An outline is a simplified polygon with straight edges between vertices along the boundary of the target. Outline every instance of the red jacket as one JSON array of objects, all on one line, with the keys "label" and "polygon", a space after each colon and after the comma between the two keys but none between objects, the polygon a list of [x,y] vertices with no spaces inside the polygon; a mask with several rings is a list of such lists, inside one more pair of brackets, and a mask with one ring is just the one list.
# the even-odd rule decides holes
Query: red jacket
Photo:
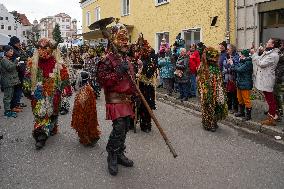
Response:
[{"label": "red jacket", "polygon": [[198,51],[196,50],[192,53],[190,52],[188,53],[189,57],[189,69],[191,74],[197,74],[197,69],[199,68],[200,64],[200,56]]}]

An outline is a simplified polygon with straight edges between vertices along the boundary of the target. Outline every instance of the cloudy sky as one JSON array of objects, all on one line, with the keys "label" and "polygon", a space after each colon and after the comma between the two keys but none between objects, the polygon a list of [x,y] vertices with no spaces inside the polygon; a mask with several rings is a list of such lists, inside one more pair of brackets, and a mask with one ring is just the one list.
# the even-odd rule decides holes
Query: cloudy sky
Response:
[{"label": "cloudy sky", "polygon": [[61,13],[65,13],[78,20],[78,28],[82,27],[81,26],[81,20],[82,20],[80,4],[79,3],[80,0],[0,0],[0,3],[5,5],[4,6],[8,9],[9,12],[15,10],[26,15],[30,21],[32,23],[34,19],[38,20],[44,17],[50,16],[54,16],[56,14]]}]

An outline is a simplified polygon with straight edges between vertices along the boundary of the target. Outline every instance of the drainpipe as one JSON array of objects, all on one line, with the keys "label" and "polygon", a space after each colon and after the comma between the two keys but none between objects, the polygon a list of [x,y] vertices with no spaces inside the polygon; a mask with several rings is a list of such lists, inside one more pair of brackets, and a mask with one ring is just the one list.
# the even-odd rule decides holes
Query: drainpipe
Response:
[{"label": "drainpipe", "polygon": [[235,0],[235,43],[238,50],[238,44],[239,46],[238,41],[238,0]]},{"label": "drainpipe", "polygon": [[230,0],[226,0],[226,39],[227,43],[230,43],[230,10],[229,12],[230,8],[229,3]]}]

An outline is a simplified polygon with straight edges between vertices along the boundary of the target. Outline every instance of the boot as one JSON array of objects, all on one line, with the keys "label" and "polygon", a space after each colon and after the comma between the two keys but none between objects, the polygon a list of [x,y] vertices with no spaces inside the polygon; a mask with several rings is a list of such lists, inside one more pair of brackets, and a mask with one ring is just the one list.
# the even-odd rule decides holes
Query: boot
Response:
[{"label": "boot", "polygon": [[116,152],[112,151],[110,152],[108,152],[107,163],[108,161],[108,169],[110,174],[114,176],[118,174],[118,156]]},{"label": "boot", "polygon": [[133,167],[134,163],[133,161],[129,159],[125,156],[124,152],[123,152],[119,154],[118,153],[117,159],[117,163],[126,167]]},{"label": "boot", "polygon": [[268,116],[265,120],[261,121],[262,126],[263,125],[272,126],[276,126],[276,122],[273,117],[269,114],[268,115]]},{"label": "boot", "polygon": [[36,142],[35,146],[37,150],[38,150],[42,149],[45,145],[47,138],[48,137],[44,134],[41,135],[36,138]]},{"label": "boot", "polygon": [[251,120],[251,112],[252,108],[246,108],[246,114],[244,120],[244,121],[248,121]]},{"label": "boot", "polygon": [[245,105],[239,105],[239,112],[234,115],[237,117],[245,117]]}]

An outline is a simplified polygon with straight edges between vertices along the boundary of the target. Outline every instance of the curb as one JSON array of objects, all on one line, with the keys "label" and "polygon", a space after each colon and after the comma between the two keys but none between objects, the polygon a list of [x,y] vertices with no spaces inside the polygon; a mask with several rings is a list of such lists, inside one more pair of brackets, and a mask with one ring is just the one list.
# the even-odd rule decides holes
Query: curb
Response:
[{"label": "curb", "polygon": [[[226,119],[220,122],[224,124],[233,127],[237,129],[240,129],[246,132],[252,133],[261,133],[271,137],[275,140],[277,139],[273,138],[276,136],[281,136],[282,139],[277,141],[282,142],[280,143],[284,142],[284,132],[277,128],[263,125],[254,121],[244,121],[240,118],[235,117],[231,114],[230,113]],[[162,93],[157,92],[156,94],[157,100],[184,110],[194,114],[195,115],[199,117],[201,117],[201,109],[200,104],[195,103],[191,101],[183,102],[180,101],[175,99],[175,98]]]}]

